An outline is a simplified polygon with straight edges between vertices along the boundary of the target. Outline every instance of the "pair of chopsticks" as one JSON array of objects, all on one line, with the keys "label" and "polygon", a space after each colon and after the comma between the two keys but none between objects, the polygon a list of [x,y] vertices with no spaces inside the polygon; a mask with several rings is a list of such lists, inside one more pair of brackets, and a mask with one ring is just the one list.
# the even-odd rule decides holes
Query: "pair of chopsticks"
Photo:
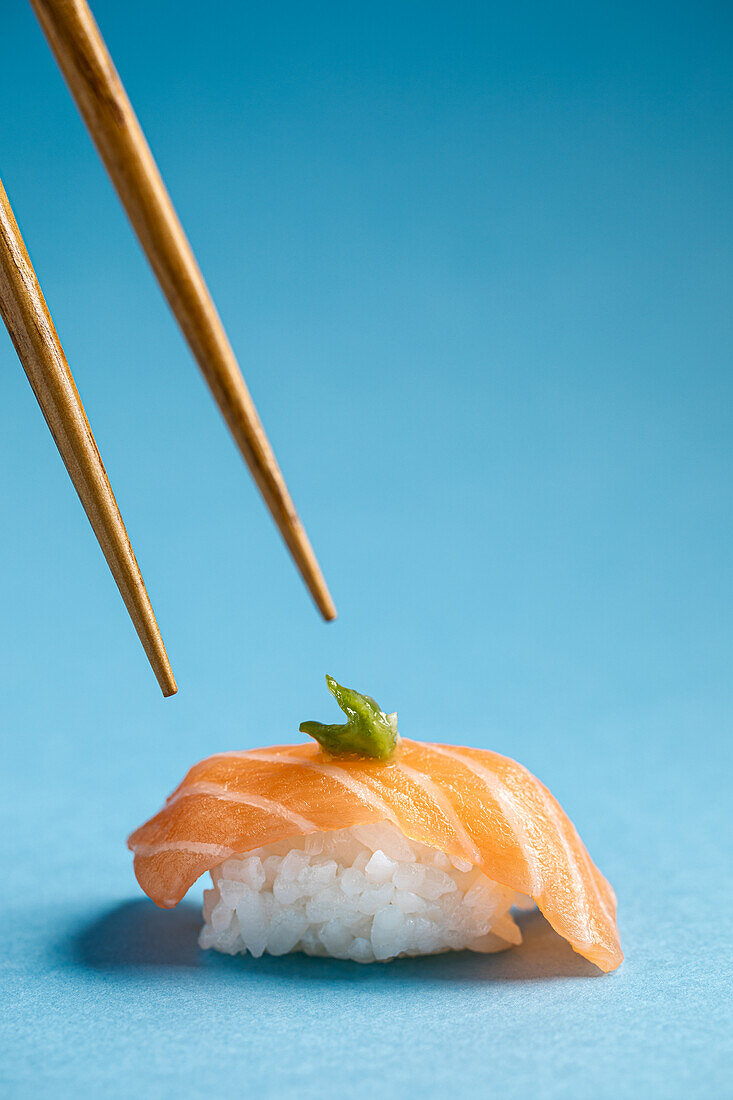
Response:
[{"label": "pair of chopsticks", "polygon": [[[162,289],[235,440],[317,606],[326,621],[335,618],[336,611],[310,542],[299,518],[220,319],[142,131],[86,0],[30,0],[74,99]],[[0,181],[0,312],[165,697],[178,690],[150,600],[84,409],[5,191]]]}]

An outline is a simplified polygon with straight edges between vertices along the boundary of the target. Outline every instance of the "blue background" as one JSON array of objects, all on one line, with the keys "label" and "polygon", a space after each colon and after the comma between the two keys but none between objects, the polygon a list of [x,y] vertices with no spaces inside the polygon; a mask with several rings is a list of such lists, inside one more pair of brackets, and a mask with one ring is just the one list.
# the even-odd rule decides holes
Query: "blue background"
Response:
[{"label": "blue background", "polygon": [[[0,1079],[6,1095],[192,1096],[212,1084],[259,1096],[489,1094],[583,1097],[724,1095],[730,1087],[731,848],[728,837],[731,691],[731,410],[731,14],[727,3],[254,3],[97,0],[95,11],[195,249],[341,611],[335,625],[320,622],[170,316],[27,5],[5,5],[0,51],[2,172],[134,542],[179,682],[179,696],[163,701],[7,337],[0,335],[0,477],[4,522],[0,541],[3,921]],[[141,898],[123,842],[197,759],[216,750],[296,740],[299,720],[334,714],[322,681],[326,670],[398,710],[404,735],[491,747],[521,759],[555,791],[618,892],[625,964],[601,978],[535,917],[525,919],[525,946],[496,959],[457,955],[370,967],[297,957],[251,961],[200,954],[194,905],[164,914]]]}]

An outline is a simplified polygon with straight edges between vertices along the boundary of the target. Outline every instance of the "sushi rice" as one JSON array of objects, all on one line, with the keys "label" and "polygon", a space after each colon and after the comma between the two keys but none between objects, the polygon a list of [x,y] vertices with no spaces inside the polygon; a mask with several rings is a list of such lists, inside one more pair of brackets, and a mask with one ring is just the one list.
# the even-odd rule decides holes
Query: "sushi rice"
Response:
[{"label": "sushi rice", "polygon": [[213,888],[205,891],[200,946],[229,954],[280,955],[297,951],[366,963],[464,949],[488,954],[521,943],[521,933],[510,913],[513,905],[524,909],[533,902],[490,879],[472,864],[411,840],[389,822],[315,833],[272,844],[229,858],[211,871]]}]

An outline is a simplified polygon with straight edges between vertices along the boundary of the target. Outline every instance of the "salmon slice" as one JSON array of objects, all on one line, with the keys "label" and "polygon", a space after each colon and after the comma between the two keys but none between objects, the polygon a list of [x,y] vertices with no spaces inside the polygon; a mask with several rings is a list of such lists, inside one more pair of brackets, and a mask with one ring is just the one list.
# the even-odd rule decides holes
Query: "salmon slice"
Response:
[{"label": "salmon slice", "polygon": [[532,898],[553,928],[570,943],[574,950],[606,972],[617,968],[623,959],[616,922],[615,892],[592,862],[572,823],[545,786],[517,762],[491,751],[402,740],[389,762],[327,757],[315,743],[219,754],[195,764],[161,811],[131,835],[127,844],[134,853],[135,874],[144,892],[160,907],[174,907],[200,876],[232,855],[313,832],[335,830],[388,820],[398,827],[407,837],[478,866],[490,879]]}]

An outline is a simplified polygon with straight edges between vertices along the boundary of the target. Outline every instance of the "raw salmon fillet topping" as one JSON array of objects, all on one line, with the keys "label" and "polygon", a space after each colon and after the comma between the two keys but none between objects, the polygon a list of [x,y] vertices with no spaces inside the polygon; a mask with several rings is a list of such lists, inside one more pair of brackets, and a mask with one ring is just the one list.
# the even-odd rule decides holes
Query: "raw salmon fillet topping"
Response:
[{"label": "raw salmon fillet topping", "polygon": [[301,835],[389,820],[409,838],[476,865],[492,880],[533,898],[553,928],[580,954],[606,972],[615,969],[623,959],[616,923],[616,899],[612,888],[592,862],[572,823],[545,786],[518,763],[492,751],[402,740],[389,762],[328,758],[315,743],[219,754],[195,764],[161,811],[131,835],[128,844],[135,854],[135,873],[142,888],[159,907],[174,907],[201,875],[236,854]]}]

